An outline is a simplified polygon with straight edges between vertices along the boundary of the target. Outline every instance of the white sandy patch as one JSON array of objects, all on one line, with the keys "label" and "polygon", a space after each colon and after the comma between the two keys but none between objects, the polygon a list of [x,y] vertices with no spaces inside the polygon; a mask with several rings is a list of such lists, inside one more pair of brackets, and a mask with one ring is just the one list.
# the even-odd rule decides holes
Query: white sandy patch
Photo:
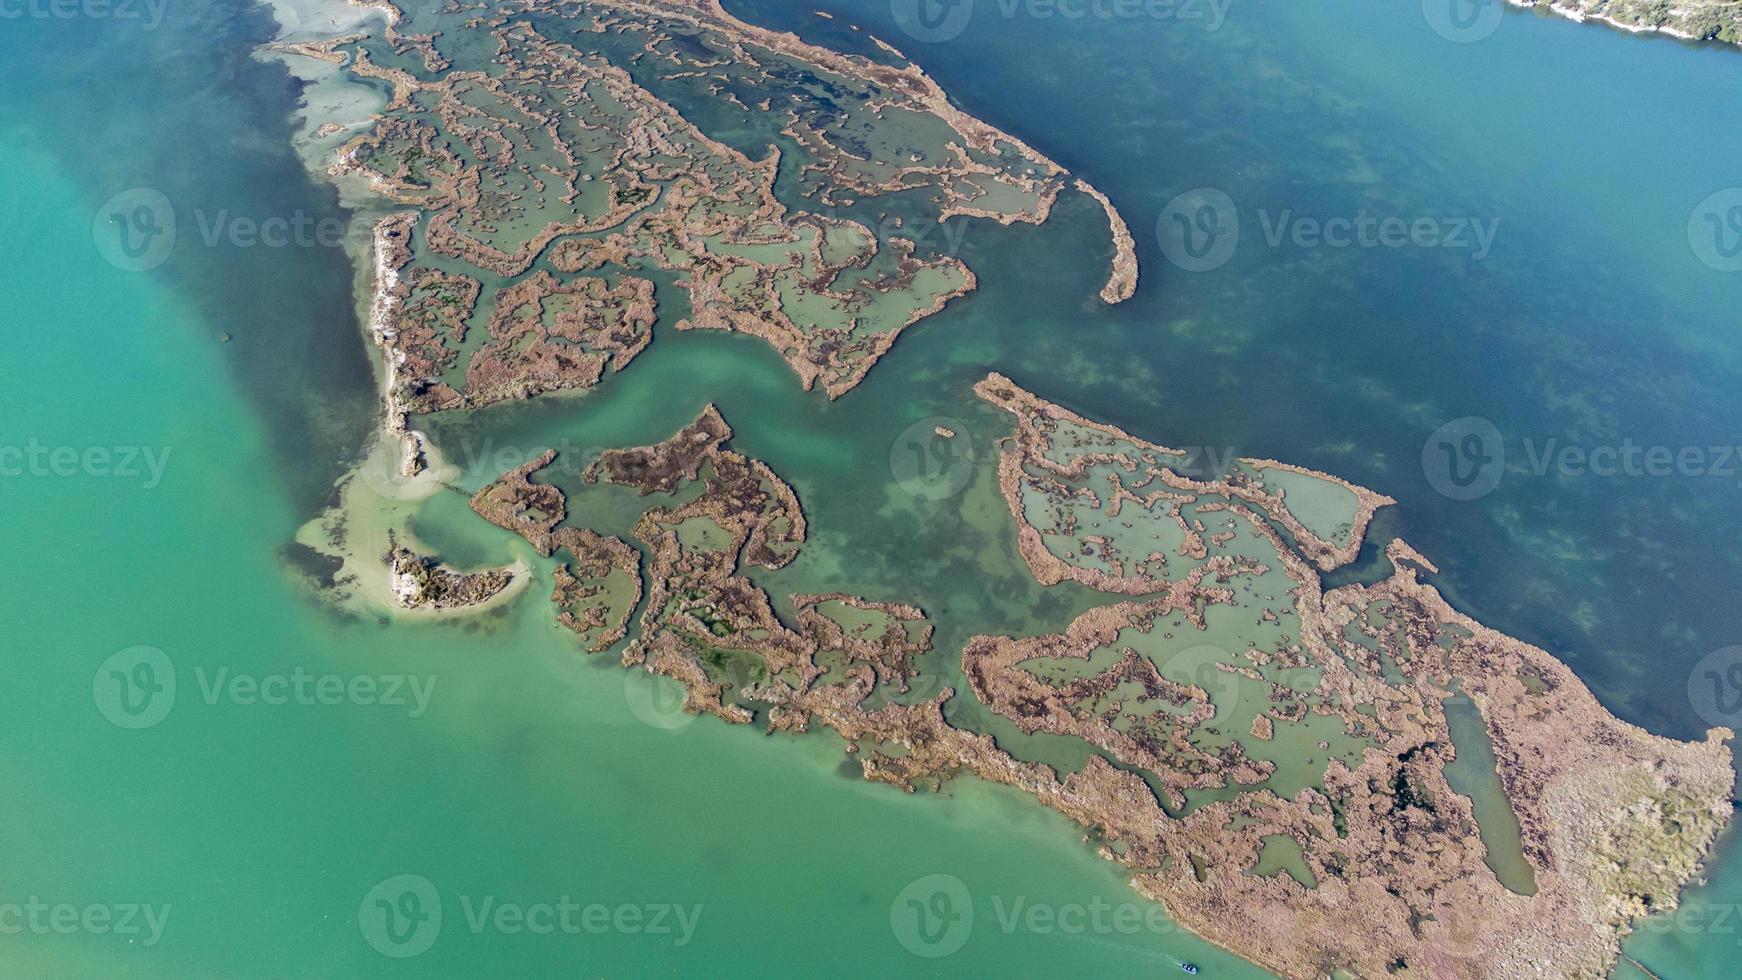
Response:
[{"label": "white sandy patch", "polygon": [[[403,618],[448,618],[479,613],[512,600],[532,580],[534,567],[528,547],[515,538],[508,543],[516,558],[509,568],[515,578],[502,592],[480,605],[450,610],[406,609],[399,600],[403,588],[383,559],[395,544],[439,559],[440,555],[421,542],[408,530],[411,518],[430,495],[444,491],[444,482],[458,474],[458,469],[435,460],[423,474],[409,479],[397,474],[398,440],[384,433],[368,456],[351,475],[342,479],[338,504],[299,529],[295,540],[324,555],[340,559],[344,563],[336,576],[345,584],[336,605],[363,616]],[[464,574],[477,569],[457,569]]]}]

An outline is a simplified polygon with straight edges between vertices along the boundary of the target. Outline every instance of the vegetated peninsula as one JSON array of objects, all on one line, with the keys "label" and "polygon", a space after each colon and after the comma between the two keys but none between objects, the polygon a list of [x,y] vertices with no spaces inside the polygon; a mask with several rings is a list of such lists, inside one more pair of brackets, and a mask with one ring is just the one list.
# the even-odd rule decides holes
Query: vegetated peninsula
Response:
[{"label": "vegetated peninsula", "polygon": [[[1025,729],[1085,738],[1117,763],[1099,772],[1108,785],[1072,801],[1110,843],[1107,853],[1133,869],[1137,888],[1163,901],[1187,927],[1287,976],[1321,976],[1340,968],[1365,976],[1606,976],[1632,917],[1672,905],[1730,814],[1731,757],[1724,728],[1691,745],[1657,737],[1613,717],[1565,666],[1543,651],[1495,632],[1454,611],[1418,574],[1438,570],[1401,540],[1386,549],[1394,570],[1386,581],[1324,590],[1319,574],[1352,562],[1374,509],[1391,501],[1327,475],[1269,461],[1241,460],[1219,478],[1186,476],[1185,455],[1077,416],[993,374],[976,391],[1016,417],[1016,436],[1004,445],[998,471],[1025,558],[1041,582],[1069,579],[1129,600],[1089,612],[1058,636],[976,638],[963,654],[975,696]],[[1456,754],[1446,702],[1467,695],[1478,711],[1471,736],[1492,740],[1502,792],[1520,830],[1510,842],[1478,825],[1468,788],[1450,785],[1447,765]]]},{"label": "vegetated peninsula", "polygon": [[[808,585],[776,600],[757,581],[793,565],[811,531],[797,492],[769,466],[734,449],[729,421],[712,407],[667,440],[577,463],[548,451],[476,491],[471,508],[552,564],[552,615],[584,648],[681,683],[689,710],[793,732],[818,724],[840,733],[867,778],[910,789],[968,774],[1017,787],[1071,818],[1184,926],[1284,976],[1605,976],[1634,917],[1672,907],[1729,816],[1733,774],[1725,729],[1693,744],[1657,737],[1617,720],[1557,659],[1457,614],[1420,576],[1434,567],[1402,541],[1389,544],[1390,577],[1327,590],[1320,576],[1353,563],[1384,497],[1324,473],[1257,458],[1205,475],[1178,452],[1068,412],[994,373],[974,390],[1011,419],[995,465],[1020,563],[1042,587],[1072,581],[1101,600],[1054,634],[973,636],[959,652],[963,690],[921,672],[936,635],[925,595],[859,595]],[[804,385],[836,397],[858,385],[903,330],[978,286],[967,264],[899,233],[920,220],[1043,224],[1062,195],[1077,192],[1104,208],[1113,240],[1109,277],[1083,288],[1116,303],[1136,289],[1135,243],[1112,201],[1020,140],[958,110],[930,78],[883,45],[888,61],[836,53],[734,20],[715,0],[524,0],[464,6],[450,1],[427,9],[391,8],[388,28],[284,47],[333,62],[389,94],[386,108],[343,143],[333,171],[366,175],[389,204],[374,226],[373,334],[385,352],[388,431],[408,441],[391,466],[414,474],[427,464],[412,418],[600,384],[638,357],[673,306],[671,328],[740,331],[770,343]],[[533,577],[523,568],[460,572],[412,549],[371,550],[344,512],[320,525],[325,553],[350,555],[347,575],[376,571],[400,606],[448,610],[493,602]],[[952,698],[972,698],[1019,731],[1079,742],[1085,764],[1057,769],[945,717]],[[590,528],[570,497],[598,493],[641,502],[624,537]],[[1452,766],[1467,745],[1492,748],[1486,782]],[[343,499],[402,489],[381,471],[351,482]],[[389,543],[398,512],[369,502]]]},{"label": "vegetated peninsula", "polygon": [[1742,44],[1742,3],[1735,0],[1508,0],[1514,5],[1533,8],[1542,7],[1577,20],[1595,20],[1630,31],[1663,33],[1689,40],[1710,40]]},{"label": "vegetated peninsula", "polygon": [[[688,302],[673,328],[732,330],[763,338],[786,359],[807,389],[818,384],[833,398],[857,385],[903,330],[976,287],[975,275],[958,257],[929,250],[901,233],[910,223],[979,219],[1040,224],[1070,184],[1062,167],[1021,141],[959,110],[920,68],[834,52],[738,21],[712,0],[519,0],[482,6],[394,7],[387,31],[286,46],[298,53],[333,60],[392,91],[386,113],[340,150],[336,170],[365,173],[384,196],[410,208],[379,223],[382,287],[374,329],[389,358],[391,414],[440,412],[595,384],[643,351],[667,298],[655,283],[664,274]],[[1127,233],[1118,238],[1111,303],[1130,296],[1137,272]],[[1113,216],[1115,232],[1124,226],[1109,200],[1078,181]]]},{"label": "vegetated peninsula", "polygon": [[[620,661],[682,683],[688,709],[786,732],[821,724],[841,733],[867,778],[910,789],[968,773],[1022,789],[1086,827],[1102,851],[1186,927],[1286,977],[1316,977],[1341,969],[1363,976],[1605,976],[1634,917],[1671,908],[1729,817],[1733,773],[1723,728],[1694,744],[1657,737],[1614,718],[1560,661],[1455,612],[1418,574],[1434,567],[1401,541],[1390,544],[1391,577],[1325,591],[1319,574],[1352,561],[1382,497],[1324,474],[1267,460],[1240,460],[1221,477],[1189,476],[1183,454],[1074,415],[993,374],[976,391],[1014,417],[997,466],[1021,554],[1040,583],[1076,580],[1106,599],[1054,636],[976,636],[960,654],[970,691],[915,697],[913,681],[934,634],[920,596],[792,595],[790,625],[749,573],[788,566],[806,542],[808,524],[795,491],[767,466],[730,449],[732,429],[714,408],[661,444],[609,452],[575,474],[550,453],[478,492],[473,508],[548,553],[562,546],[584,561],[582,590],[564,573],[553,601],[593,651],[599,627],[617,638],[640,609]],[[971,696],[1024,730],[1080,740],[1093,750],[1075,773],[1020,759],[983,734],[946,721],[945,702]],[[568,523],[565,493],[545,477],[632,489],[647,502],[633,533],[641,549]],[[1492,745],[1496,780],[1490,789],[1453,785],[1454,724]],[[1490,793],[1516,820],[1482,824],[1471,794]],[[1474,704],[1473,719],[1455,717],[1446,704],[1457,697]]]}]

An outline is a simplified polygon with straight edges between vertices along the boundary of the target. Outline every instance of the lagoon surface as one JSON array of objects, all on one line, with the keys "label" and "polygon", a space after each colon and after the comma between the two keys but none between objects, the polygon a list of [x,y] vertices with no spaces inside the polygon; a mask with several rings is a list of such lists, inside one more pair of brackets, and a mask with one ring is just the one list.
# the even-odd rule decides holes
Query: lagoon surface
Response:
[{"label": "lagoon surface", "polygon": [[[0,212],[10,216],[0,352],[0,445],[41,450],[41,463],[0,478],[0,586],[9,632],[0,769],[14,802],[1,822],[0,903],[152,908],[158,930],[25,928],[0,937],[13,968],[35,974],[440,973],[1138,975],[1190,959],[1212,977],[1264,974],[1157,918],[1063,818],[1011,791],[968,780],[911,797],[844,772],[834,736],[778,737],[672,712],[670,694],[582,656],[533,595],[467,626],[365,621],[333,615],[296,588],[279,556],[374,432],[377,386],[357,319],[355,265],[335,235],[273,247],[236,231],[238,221],[344,222],[336,191],[308,174],[291,147],[298,88],[282,67],[250,53],[281,29],[264,7],[174,0],[155,15],[0,20]],[[1236,0],[1223,21],[1062,19],[989,4],[948,41],[904,35],[883,3],[731,2],[740,17],[853,51],[867,48],[853,24],[894,42],[969,110],[1029,142],[1110,195],[1133,226],[1144,278],[1133,301],[1104,308],[1105,217],[1076,195],[1041,229],[975,223],[944,243],[978,273],[980,290],[908,331],[861,386],[835,402],[804,392],[772,349],[745,337],[660,331],[648,352],[594,393],[489,409],[429,428],[470,490],[549,445],[586,449],[657,442],[715,402],[737,432],[736,446],[782,473],[805,502],[813,540],[784,576],[872,594],[918,594],[947,619],[936,650],[954,652],[971,632],[1056,630],[1084,607],[1081,592],[1036,587],[1012,553],[987,452],[957,494],[910,493],[890,452],[911,426],[946,424],[988,449],[1001,422],[968,391],[989,370],[1149,440],[1312,466],[1395,497],[1372,537],[1404,536],[1443,570],[1433,580],[1463,612],[1564,659],[1622,719],[1683,739],[1728,720],[1689,697],[1704,658],[1742,641],[1741,462],[1723,472],[1710,449],[1742,444],[1742,277],[1689,239],[1703,201],[1742,182],[1742,54],[1509,11],[1482,41],[1448,42],[1412,2]],[[1674,920],[1645,923],[1626,951],[1661,976],[1722,976],[1733,956],[1742,860],[1732,832]],[[436,883],[445,913],[438,941],[415,961],[382,957],[357,925],[373,887],[403,873]],[[953,956],[916,959],[889,915],[909,884],[945,873],[971,890],[973,928]],[[133,187],[161,191],[178,216],[174,251],[146,272],[104,259],[104,202]],[[1238,212],[1243,235],[1226,263],[1191,272],[1163,249],[1170,202],[1198,188],[1220,191]],[[1507,463],[1478,497],[1423,457],[1436,429],[1471,417],[1500,432]],[[463,564],[510,560],[519,544],[442,495],[416,515],[417,534]],[[1302,225],[1368,216],[1467,228],[1466,245],[1334,248]],[[137,731],[109,676],[135,647],[177,688],[169,714]],[[1597,449],[1707,449],[1708,464],[1665,475],[1603,471]],[[540,932],[512,913],[567,902],[644,924]],[[80,453],[60,476],[53,449]]]}]

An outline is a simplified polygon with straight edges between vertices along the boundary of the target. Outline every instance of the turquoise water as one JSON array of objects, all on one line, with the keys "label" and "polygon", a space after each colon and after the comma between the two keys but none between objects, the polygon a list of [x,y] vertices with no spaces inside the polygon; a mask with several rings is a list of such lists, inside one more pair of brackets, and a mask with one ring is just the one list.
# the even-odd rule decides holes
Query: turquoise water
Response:
[{"label": "turquoise water", "polygon": [[[342,249],[203,247],[194,213],[321,218],[341,213],[288,150],[293,86],[245,50],[272,31],[267,15],[226,4],[181,4],[154,31],[115,21],[7,21],[0,41],[0,212],[13,216],[0,297],[11,339],[0,351],[0,444],[154,449],[162,478],[84,475],[0,479],[0,590],[11,627],[5,700],[7,811],[0,900],[171,906],[156,944],[101,933],[7,935],[9,964],[24,972],[154,974],[475,972],[1132,975],[1190,958],[1215,977],[1256,972],[1171,930],[1071,935],[1003,924],[1016,898],[1060,906],[1137,900],[1065,821],[1012,793],[968,783],[914,798],[841,776],[835,740],[773,738],[703,720],[672,730],[642,721],[617,669],[580,659],[533,599],[475,628],[340,621],[305,601],[282,577],[277,554],[366,436],[374,399]],[[747,338],[669,335],[597,395],[492,411],[433,431],[453,451],[627,444],[663,438],[710,400],[807,502],[814,542],[785,577],[923,604],[944,622],[941,651],[976,630],[1056,628],[1087,600],[1068,589],[1040,590],[1017,568],[983,467],[959,497],[921,502],[893,486],[888,451],[908,424],[941,415],[986,447],[1000,424],[966,389],[994,366],[1045,396],[1170,445],[1224,447],[1330,471],[1398,497],[1377,535],[1402,534],[1446,569],[1438,581],[1463,610],[1563,656],[1623,718],[1684,738],[1704,728],[1685,695],[1692,663],[1742,636],[1732,529],[1739,519],[1736,480],[1556,478],[1512,470],[1492,495],[1464,503],[1436,494],[1419,464],[1422,444],[1439,424],[1467,414],[1493,419],[1521,458],[1524,439],[1715,446],[1742,440],[1736,374],[1742,284],[1693,260],[1685,238],[1688,213],[1711,192],[1741,182],[1742,56],[1514,13],[1482,44],[1452,45],[1431,34],[1413,3],[1236,3],[1220,32],[1168,21],[1119,25],[979,17],[956,42],[927,46],[899,36],[882,4],[763,2],[733,8],[817,38],[847,38],[853,21],[894,40],[968,106],[1087,176],[1120,205],[1137,236],[1145,280],[1131,304],[1101,308],[1106,228],[1097,208],[1069,197],[1046,229],[970,226],[961,246],[982,290],[908,333],[862,387],[835,404],[801,392],[773,351]],[[1490,255],[1265,247],[1254,212],[1343,215],[1365,208],[1388,215],[1501,219]],[[533,905],[567,895],[581,903],[701,905],[694,938],[468,930],[461,900]],[[206,704],[201,684],[226,667],[232,675],[408,676],[431,688],[427,706]],[[1172,267],[1156,245],[1155,220],[1178,192],[1219,186],[1243,207],[1248,242],[1223,269],[1193,275]],[[98,259],[90,226],[99,203],[137,185],[162,190],[189,240],[150,274],[121,273]],[[436,883],[448,918],[432,952],[404,963],[376,955],[357,926],[371,886],[406,871]],[[129,732],[104,719],[91,692],[106,657],[141,644],[164,650],[179,684],[174,710],[157,727]],[[915,959],[891,930],[890,908],[910,881],[954,874],[975,898],[974,933],[953,957]],[[1644,930],[1628,950],[1663,976],[1721,975],[1735,942],[1710,915]],[[1742,870],[1731,834],[1697,908],[1742,903]],[[501,536],[432,515],[452,554],[495,554]]]},{"label": "turquoise water", "polygon": [[[3,355],[7,427],[47,446],[157,446],[169,451],[160,482],[89,476],[17,479],[4,488],[8,533],[0,543],[10,629],[3,778],[10,790],[0,902],[169,906],[158,940],[101,933],[6,935],[8,970],[37,975],[383,975],[411,971],[660,975],[706,969],[726,976],[837,972],[871,975],[921,967],[892,936],[889,906],[908,882],[947,869],[971,888],[979,918],[957,967],[1006,973],[1128,970],[1170,952],[1238,974],[1238,962],[1171,930],[1094,936],[1002,929],[996,903],[1132,904],[1119,875],[1087,850],[1064,820],[1006,791],[964,784],[947,799],[908,796],[840,775],[837,740],[775,738],[701,719],[673,731],[640,721],[614,664],[582,661],[536,603],[521,603],[479,629],[338,622],[288,589],[275,556],[300,519],[275,483],[272,451],[252,407],[226,379],[226,355],[196,311],[158,283],[90,263],[89,209],[54,159],[7,139],[0,203],[34,247],[13,259],[14,283],[59,282],[79,298],[68,304],[40,287],[7,292],[20,323]],[[492,926],[472,934],[463,903],[553,904],[566,895],[579,904],[700,907],[694,935],[535,935]],[[376,882],[410,871],[441,888],[447,920],[434,953],[402,963],[377,956],[358,931],[357,907]],[[178,680],[173,708],[157,726],[133,732],[109,723],[92,697],[93,675],[110,655],[143,643],[164,651]],[[257,704],[247,695],[205,695],[222,670],[248,677],[408,677],[404,703]],[[428,693],[421,714],[410,687]]]}]

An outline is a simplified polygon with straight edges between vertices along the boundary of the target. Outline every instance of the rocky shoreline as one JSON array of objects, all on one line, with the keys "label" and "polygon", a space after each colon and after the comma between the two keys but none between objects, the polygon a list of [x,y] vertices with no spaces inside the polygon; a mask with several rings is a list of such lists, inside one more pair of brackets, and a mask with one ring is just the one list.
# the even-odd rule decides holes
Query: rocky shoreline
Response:
[{"label": "rocky shoreline", "polygon": [[1115,249],[1115,254],[1109,279],[1100,294],[1103,301],[1112,306],[1130,299],[1136,292],[1139,276],[1134,239],[1123,217],[1106,195],[1078,177],[1074,184],[1079,191],[1095,199],[1103,208],[1109,221]]},{"label": "rocky shoreline", "polygon": [[1658,33],[1688,41],[1713,41],[1731,44],[1742,44],[1742,4],[1725,0],[1686,0],[1672,5],[1648,0],[1506,0],[1513,5],[1528,9],[1546,9],[1558,15],[1580,22],[1595,21],[1632,33]]},{"label": "rocky shoreline", "polygon": [[397,546],[382,558],[389,571],[393,596],[404,609],[449,612],[479,607],[501,595],[517,578],[517,569],[492,569],[471,573],[462,573],[402,546]]}]

